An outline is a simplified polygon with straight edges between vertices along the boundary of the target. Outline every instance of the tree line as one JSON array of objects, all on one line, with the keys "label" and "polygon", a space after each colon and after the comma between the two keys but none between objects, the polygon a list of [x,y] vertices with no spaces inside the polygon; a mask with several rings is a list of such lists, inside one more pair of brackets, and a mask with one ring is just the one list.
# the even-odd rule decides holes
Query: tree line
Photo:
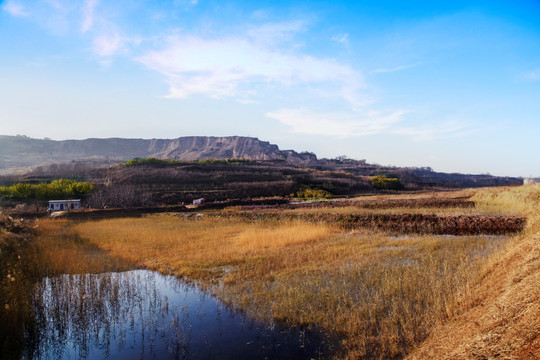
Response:
[{"label": "tree line", "polygon": [[78,197],[83,197],[91,193],[94,189],[94,184],[87,182],[65,179],[58,179],[47,183],[32,184],[28,183],[19,183],[9,186],[0,186],[0,196],[5,199],[13,199],[17,200],[28,199],[44,200],[59,199],[64,199]]}]

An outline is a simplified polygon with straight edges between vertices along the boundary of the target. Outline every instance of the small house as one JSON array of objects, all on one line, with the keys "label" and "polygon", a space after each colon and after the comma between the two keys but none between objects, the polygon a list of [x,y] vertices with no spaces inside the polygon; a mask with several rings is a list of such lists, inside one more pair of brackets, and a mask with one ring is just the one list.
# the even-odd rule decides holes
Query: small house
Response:
[{"label": "small house", "polygon": [[205,201],[205,199],[203,198],[199,198],[201,199],[194,199],[193,201],[193,205],[202,205]]},{"label": "small house", "polygon": [[47,203],[49,203],[48,210],[51,212],[57,211],[72,210],[77,210],[81,208],[81,200],[79,199],[74,199],[70,200],[51,200]]}]

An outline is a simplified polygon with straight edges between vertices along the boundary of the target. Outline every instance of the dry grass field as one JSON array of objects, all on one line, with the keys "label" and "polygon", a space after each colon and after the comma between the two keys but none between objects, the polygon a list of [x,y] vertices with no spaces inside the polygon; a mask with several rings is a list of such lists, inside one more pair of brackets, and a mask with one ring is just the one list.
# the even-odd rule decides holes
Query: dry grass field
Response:
[{"label": "dry grass field", "polygon": [[504,211],[510,211],[527,216],[528,225],[524,232],[507,243],[502,250],[483,261],[480,275],[472,285],[473,292],[460,299],[455,315],[436,328],[425,342],[412,352],[408,359],[540,359],[540,184],[511,188],[494,188],[481,190],[472,198],[480,208],[498,209]]},{"label": "dry grass field", "polygon": [[[538,201],[540,186],[502,188],[446,193],[454,197],[472,196],[476,209],[464,208],[444,209],[456,214],[499,214],[528,216],[527,228],[522,234],[511,236],[472,236],[398,235],[372,229],[348,229],[325,222],[317,223],[287,219],[264,219],[257,221],[240,218],[202,215],[187,217],[183,214],[160,214],[143,217],[85,221],[45,220],[38,224],[43,233],[65,232],[66,236],[78,236],[91,255],[86,261],[98,260],[103,252],[126,263],[176,275],[211,291],[225,301],[260,319],[272,319],[281,323],[322,328],[342,343],[336,358],[401,358],[408,354],[415,358],[439,358],[455,349],[455,357],[473,358],[484,349],[488,359],[497,351],[506,354],[538,346],[538,338],[529,340],[538,327],[529,317],[538,315],[538,240],[539,226]],[[485,310],[486,323],[472,326],[473,319],[483,319],[478,309]],[[48,245],[51,256],[76,249],[56,250]],[[410,213],[410,209],[395,208],[393,213]],[[523,304],[522,312],[516,313],[515,303]],[[495,348],[516,344],[513,350]],[[509,328],[502,318],[517,326]],[[499,336],[484,335],[492,330]],[[511,290],[526,287],[523,293]],[[60,256],[67,260],[73,256]]]}]

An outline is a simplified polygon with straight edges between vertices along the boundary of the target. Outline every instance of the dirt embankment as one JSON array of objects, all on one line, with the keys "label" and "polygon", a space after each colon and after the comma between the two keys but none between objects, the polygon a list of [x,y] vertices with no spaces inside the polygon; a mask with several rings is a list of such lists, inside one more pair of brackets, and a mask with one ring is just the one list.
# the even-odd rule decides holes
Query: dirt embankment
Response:
[{"label": "dirt embankment", "polygon": [[242,208],[246,210],[254,209],[273,208],[286,209],[309,208],[327,208],[354,207],[366,209],[382,209],[405,208],[413,208],[417,209],[424,208],[474,208],[476,204],[472,201],[459,199],[401,199],[367,200],[344,200],[309,202],[303,202],[284,204],[267,205],[263,207],[256,205],[243,206]]},{"label": "dirt embankment", "polygon": [[28,264],[27,257],[29,257],[27,250],[31,244],[32,230],[30,224],[25,221],[14,219],[9,216],[0,213],[0,353],[7,358],[21,358],[22,336],[30,306],[28,295],[32,282],[27,280],[32,276],[32,269]]},{"label": "dirt embankment", "polygon": [[540,359],[540,187],[529,187],[511,191],[489,190],[482,194],[488,202],[499,203],[504,209],[514,206],[529,217],[527,228],[496,257],[486,264],[476,283],[464,294],[454,316],[434,330],[429,338],[408,356],[408,360],[433,359],[522,359],[527,360]]},{"label": "dirt embankment", "polygon": [[6,244],[10,239],[15,238],[22,238],[24,234],[28,232],[29,228],[25,222],[19,219],[15,219],[10,216],[0,213],[0,245]]},{"label": "dirt embankment", "polygon": [[457,316],[437,329],[408,359],[412,360],[429,359],[540,359],[540,234],[524,241],[508,253],[487,270],[478,286],[473,289],[474,293],[462,304]]},{"label": "dirt embankment", "polygon": [[340,226],[351,229],[360,228],[382,230],[402,234],[410,233],[421,234],[454,235],[503,235],[521,232],[526,225],[526,218],[518,216],[455,215],[451,216],[442,216],[426,214],[368,214],[364,215],[354,214],[329,214],[325,213],[309,214],[287,214],[275,212],[252,212],[216,213],[206,215],[221,218],[237,218],[254,221],[263,220],[299,220],[317,223],[321,222]]}]

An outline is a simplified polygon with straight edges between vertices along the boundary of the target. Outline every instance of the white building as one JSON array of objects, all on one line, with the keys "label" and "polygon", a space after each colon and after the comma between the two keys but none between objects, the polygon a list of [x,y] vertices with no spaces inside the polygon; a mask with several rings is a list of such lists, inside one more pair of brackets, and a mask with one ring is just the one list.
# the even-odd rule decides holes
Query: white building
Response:
[{"label": "white building", "polygon": [[48,208],[50,212],[56,211],[71,210],[77,210],[81,208],[81,200],[79,199],[74,199],[70,200],[51,200],[48,202],[49,204]]}]

